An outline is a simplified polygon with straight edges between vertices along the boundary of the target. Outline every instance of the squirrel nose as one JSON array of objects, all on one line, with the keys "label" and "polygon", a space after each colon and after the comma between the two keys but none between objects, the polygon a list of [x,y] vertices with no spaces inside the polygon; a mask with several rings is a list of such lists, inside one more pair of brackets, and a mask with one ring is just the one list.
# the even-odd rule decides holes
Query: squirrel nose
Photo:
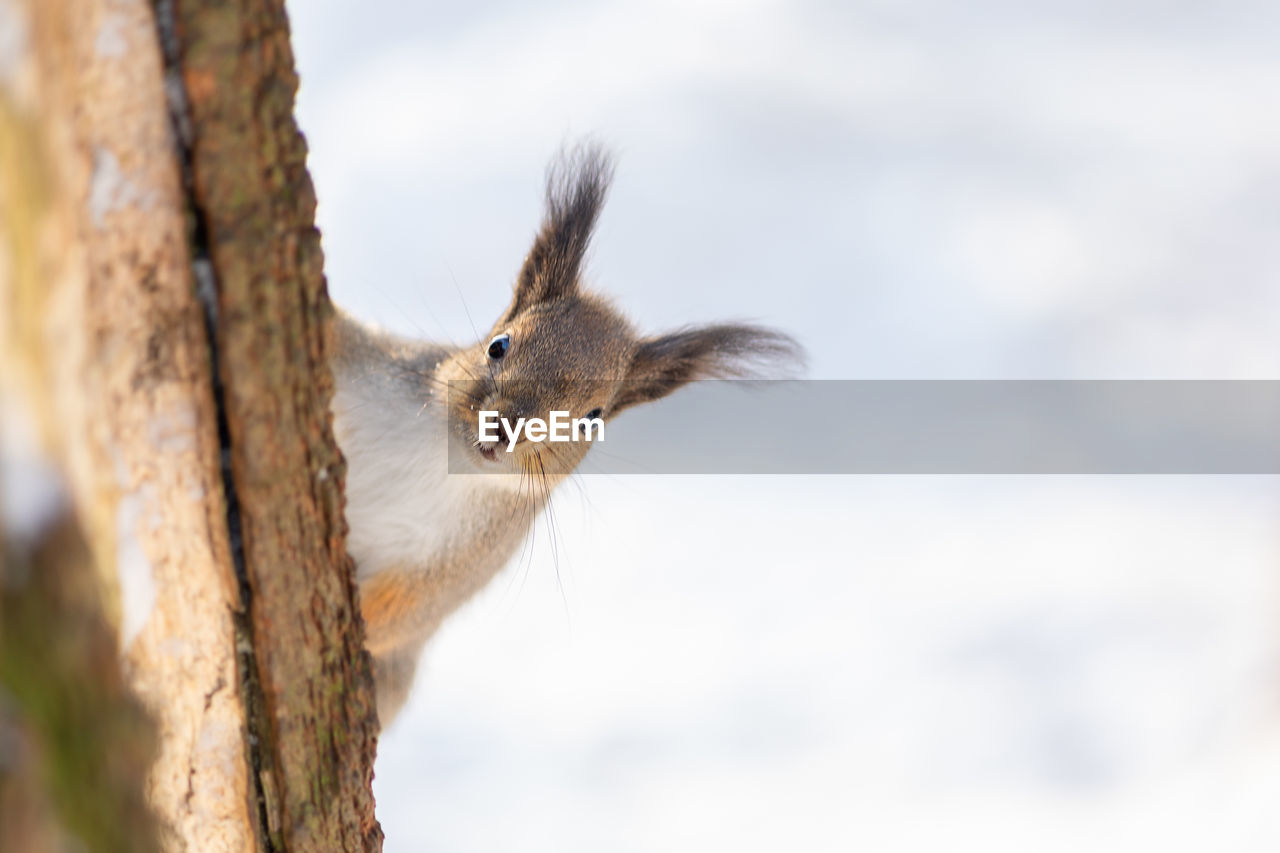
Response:
[{"label": "squirrel nose", "polygon": [[535,410],[533,402],[522,395],[492,393],[479,408],[496,413],[498,420],[496,435],[496,447],[504,451],[510,443],[513,448],[522,442],[518,437],[513,443],[507,433],[504,423],[515,429],[521,418],[527,418]]},{"label": "squirrel nose", "polygon": [[[501,427],[498,429],[497,442],[499,446],[504,447],[507,445],[509,439],[505,429]],[[506,416],[504,415],[500,415],[500,419]]]},{"label": "squirrel nose", "polygon": [[[510,442],[507,432],[503,425],[504,422],[514,426],[520,416],[517,409],[510,405],[494,404],[493,408],[498,414],[499,424],[496,441],[500,448],[505,448]],[[519,443],[517,438],[516,444]]]}]

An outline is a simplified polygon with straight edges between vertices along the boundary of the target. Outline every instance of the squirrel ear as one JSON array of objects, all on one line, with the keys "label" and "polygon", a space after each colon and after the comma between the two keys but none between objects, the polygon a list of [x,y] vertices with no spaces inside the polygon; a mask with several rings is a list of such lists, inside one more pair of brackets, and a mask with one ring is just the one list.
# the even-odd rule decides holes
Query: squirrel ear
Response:
[{"label": "squirrel ear", "polygon": [[560,153],[548,169],[546,191],[546,213],[539,232],[517,278],[514,297],[506,315],[508,319],[535,304],[552,300],[571,293],[576,289],[581,265],[612,177],[613,167],[609,157],[601,146],[589,142]]},{"label": "squirrel ear", "polygon": [[703,327],[691,327],[640,341],[624,382],[620,386],[610,412],[616,412],[633,405],[662,398],[692,381],[709,379],[760,378],[785,368],[798,366],[803,360],[803,350],[793,338],[775,330],[751,325],[735,324],[721,324]]}]

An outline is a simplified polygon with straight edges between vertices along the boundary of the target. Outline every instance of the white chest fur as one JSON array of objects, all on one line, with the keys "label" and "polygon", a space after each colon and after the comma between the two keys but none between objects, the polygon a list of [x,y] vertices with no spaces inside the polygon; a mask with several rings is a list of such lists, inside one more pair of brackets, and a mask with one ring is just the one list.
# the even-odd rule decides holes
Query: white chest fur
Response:
[{"label": "white chest fur", "polygon": [[357,564],[357,578],[364,580],[388,568],[425,567],[438,564],[492,521],[488,510],[494,490],[506,490],[505,476],[449,473],[449,439],[444,408],[438,399],[405,399],[404,387],[363,377],[349,381],[339,372],[333,406],[337,440],[348,462],[346,516],[349,524],[348,549]]}]

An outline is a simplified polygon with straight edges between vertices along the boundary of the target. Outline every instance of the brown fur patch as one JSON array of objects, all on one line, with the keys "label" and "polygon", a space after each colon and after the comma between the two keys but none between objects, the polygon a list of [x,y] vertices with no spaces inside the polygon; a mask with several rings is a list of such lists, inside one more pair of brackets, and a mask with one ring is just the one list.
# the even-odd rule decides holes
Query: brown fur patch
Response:
[{"label": "brown fur patch", "polygon": [[361,609],[367,632],[367,647],[372,654],[378,655],[402,644],[426,606],[423,599],[427,593],[426,586],[416,572],[392,570],[382,572],[360,583]]}]

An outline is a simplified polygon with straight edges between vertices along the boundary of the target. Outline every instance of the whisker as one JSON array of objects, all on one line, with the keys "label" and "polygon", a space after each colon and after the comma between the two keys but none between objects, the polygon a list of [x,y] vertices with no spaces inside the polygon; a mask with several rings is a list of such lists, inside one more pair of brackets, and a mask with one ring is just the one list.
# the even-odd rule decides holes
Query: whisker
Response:
[{"label": "whisker", "polygon": [[[516,593],[518,598],[522,592],[530,574],[535,552],[536,538],[536,523],[529,524],[529,532],[524,541],[516,564],[523,569],[519,572],[520,583]],[[521,493],[522,499],[522,507],[521,524],[527,523],[529,513],[534,502],[534,486],[532,469],[524,459],[520,462],[522,473]],[[527,499],[523,498],[523,487],[526,482],[529,488],[529,495]],[[524,560],[526,549],[529,557],[528,562]]]},{"label": "whisker", "polygon": [[[456,387],[454,382],[438,378],[434,374],[406,364],[403,369],[417,379],[454,393],[460,394],[472,402],[480,403],[484,398],[461,387]],[[463,370],[467,370],[466,365],[458,364]],[[473,375],[469,375],[472,380],[478,379]]]},{"label": "whisker", "polygon": [[[458,282],[451,268],[446,265],[458,296],[473,332],[478,343],[484,344],[471,316],[465,298]],[[501,394],[501,389],[499,385],[497,377],[494,373],[493,366],[490,359],[486,359],[485,363],[489,373],[495,391]]]},{"label": "whisker", "polygon": [[[374,286],[379,295],[392,305],[399,313],[401,317],[409,322],[417,331],[422,338],[427,339],[433,338],[413,317],[410,313],[404,310],[403,306],[393,299],[385,287]],[[441,332],[445,331],[444,327],[428,307],[427,313],[431,315],[431,319],[435,321]],[[453,342],[446,333],[443,337],[451,343]],[[420,291],[414,290],[420,295]]]},{"label": "whisker", "polygon": [[551,547],[557,585],[562,601],[567,621],[572,621],[560,571],[560,554],[557,546],[558,528],[550,493],[552,487],[548,480],[540,449],[534,448],[534,456],[539,468],[548,522]]}]

